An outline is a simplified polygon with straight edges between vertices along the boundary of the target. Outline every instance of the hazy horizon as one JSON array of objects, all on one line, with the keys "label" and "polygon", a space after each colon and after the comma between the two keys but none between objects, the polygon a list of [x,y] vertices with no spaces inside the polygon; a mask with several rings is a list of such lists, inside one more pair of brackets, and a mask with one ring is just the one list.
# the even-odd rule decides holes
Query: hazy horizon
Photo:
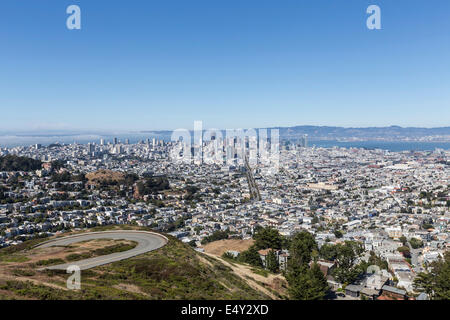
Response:
[{"label": "hazy horizon", "polygon": [[[173,131],[180,128],[153,129],[151,128],[139,130],[127,129],[117,130],[112,128],[99,130],[100,129],[89,129],[73,128],[67,129],[41,128],[39,129],[27,129],[29,130],[12,129],[6,130],[0,129],[0,135],[13,134],[23,135],[27,134],[46,135],[58,134],[65,135],[88,134],[112,134],[116,133],[118,134],[141,133],[162,132]],[[295,125],[275,126],[240,127],[216,128],[220,130],[233,129],[248,129],[252,128],[256,129],[265,128],[282,128],[305,127],[335,128],[352,129],[390,128],[415,129],[443,129],[450,128],[450,125],[444,126],[429,127],[423,126],[400,126],[395,124],[384,126],[350,126],[328,125],[319,125],[297,124]],[[204,127],[203,130],[206,130],[210,128],[207,123],[203,123]],[[193,130],[193,124],[182,129]]]}]

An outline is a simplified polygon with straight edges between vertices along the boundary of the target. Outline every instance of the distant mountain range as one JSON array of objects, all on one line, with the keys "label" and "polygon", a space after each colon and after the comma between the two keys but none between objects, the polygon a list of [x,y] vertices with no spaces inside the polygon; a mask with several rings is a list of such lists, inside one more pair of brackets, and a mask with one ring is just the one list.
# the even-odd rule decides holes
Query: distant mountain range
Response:
[{"label": "distant mountain range", "polygon": [[392,126],[388,127],[345,128],[343,127],[319,126],[296,126],[294,127],[286,127],[288,128],[279,127],[281,137],[286,139],[295,138],[307,134],[310,139],[323,140],[336,140],[338,139],[353,140],[357,139],[362,140],[388,140],[392,141],[411,140],[419,140],[425,138],[429,138],[440,139],[450,141],[450,127],[428,128]]},{"label": "distant mountain range", "polygon": [[[397,126],[379,127],[352,128],[328,126],[296,126],[292,127],[274,127],[266,129],[279,129],[281,139],[298,139],[306,134],[310,140],[332,140],[353,141],[362,140],[406,141],[410,140],[415,141],[425,140],[434,141],[450,141],[450,127],[427,128],[413,127],[403,127]],[[145,133],[163,137],[170,137],[172,131],[141,131]]]}]

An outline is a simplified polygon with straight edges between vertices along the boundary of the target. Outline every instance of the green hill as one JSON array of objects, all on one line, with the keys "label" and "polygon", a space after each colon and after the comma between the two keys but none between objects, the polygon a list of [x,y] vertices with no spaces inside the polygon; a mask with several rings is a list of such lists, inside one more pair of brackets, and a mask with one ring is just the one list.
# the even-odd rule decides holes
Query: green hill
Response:
[{"label": "green hill", "polygon": [[[31,245],[36,242],[25,243],[16,249],[10,248],[0,250],[0,299],[96,299],[228,299],[270,299],[266,295],[250,287],[245,280],[234,274],[231,268],[213,258],[195,251],[190,246],[186,245],[171,236],[167,245],[157,250],[125,260],[87,270],[81,272],[81,291],[66,290],[66,280],[69,275],[62,271],[37,271],[36,265],[43,262],[43,253],[36,249],[31,249]],[[59,263],[75,249],[65,248],[57,248],[50,258]]]},{"label": "green hill", "polygon": [[37,170],[41,168],[42,163],[41,161],[25,157],[21,157],[13,155],[7,155],[0,158],[0,171],[30,171]]}]

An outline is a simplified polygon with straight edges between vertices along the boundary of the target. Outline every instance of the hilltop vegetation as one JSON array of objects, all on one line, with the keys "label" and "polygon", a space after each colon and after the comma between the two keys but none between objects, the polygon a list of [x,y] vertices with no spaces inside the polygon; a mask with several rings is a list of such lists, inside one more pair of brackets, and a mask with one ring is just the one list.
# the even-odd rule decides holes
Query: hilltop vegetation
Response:
[{"label": "hilltop vegetation", "polygon": [[[187,245],[171,237],[167,245],[157,250],[125,260],[83,271],[81,275],[81,290],[77,291],[67,290],[65,285],[68,275],[62,271],[36,271],[35,262],[30,260],[12,263],[0,262],[0,299],[105,299],[270,299],[267,295],[250,287],[245,280],[233,273],[232,269],[216,259],[197,252]],[[38,259],[36,249],[30,249],[30,246],[22,245],[25,250],[9,250],[9,255]],[[58,248],[60,255],[67,258],[70,248]],[[99,230],[113,229],[110,227]]]},{"label": "hilltop vegetation", "polygon": [[141,196],[144,195],[154,194],[159,192],[160,191],[166,190],[170,189],[169,182],[167,178],[168,177],[149,177],[151,178],[144,179],[138,182],[137,185],[137,195]]},{"label": "hilltop vegetation", "polygon": [[89,173],[85,175],[86,179],[88,180],[89,184],[101,185],[105,185],[118,184],[123,181],[125,180],[125,175],[124,173],[108,170],[100,170],[98,171]]},{"label": "hilltop vegetation", "polygon": [[32,171],[41,169],[42,163],[41,161],[25,157],[21,157],[13,155],[7,155],[0,158],[0,171]]}]

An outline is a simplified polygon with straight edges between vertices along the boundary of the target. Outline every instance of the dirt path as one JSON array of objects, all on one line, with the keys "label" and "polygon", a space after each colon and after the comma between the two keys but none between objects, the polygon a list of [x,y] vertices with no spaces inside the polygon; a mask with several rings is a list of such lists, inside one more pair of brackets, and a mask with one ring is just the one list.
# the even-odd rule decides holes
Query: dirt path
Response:
[{"label": "dirt path", "polygon": [[207,253],[203,253],[218,260],[224,264],[232,269],[234,273],[244,280],[248,285],[254,289],[264,293],[272,299],[276,300],[280,300],[280,298],[274,294],[265,287],[257,281],[264,283],[268,286],[273,288],[275,282],[280,281],[285,281],[284,277],[277,275],[270,274],[266,277],[255,273],[251,271],[251,267],[240,264],[232,264],[218,256],[213,254]]}]

